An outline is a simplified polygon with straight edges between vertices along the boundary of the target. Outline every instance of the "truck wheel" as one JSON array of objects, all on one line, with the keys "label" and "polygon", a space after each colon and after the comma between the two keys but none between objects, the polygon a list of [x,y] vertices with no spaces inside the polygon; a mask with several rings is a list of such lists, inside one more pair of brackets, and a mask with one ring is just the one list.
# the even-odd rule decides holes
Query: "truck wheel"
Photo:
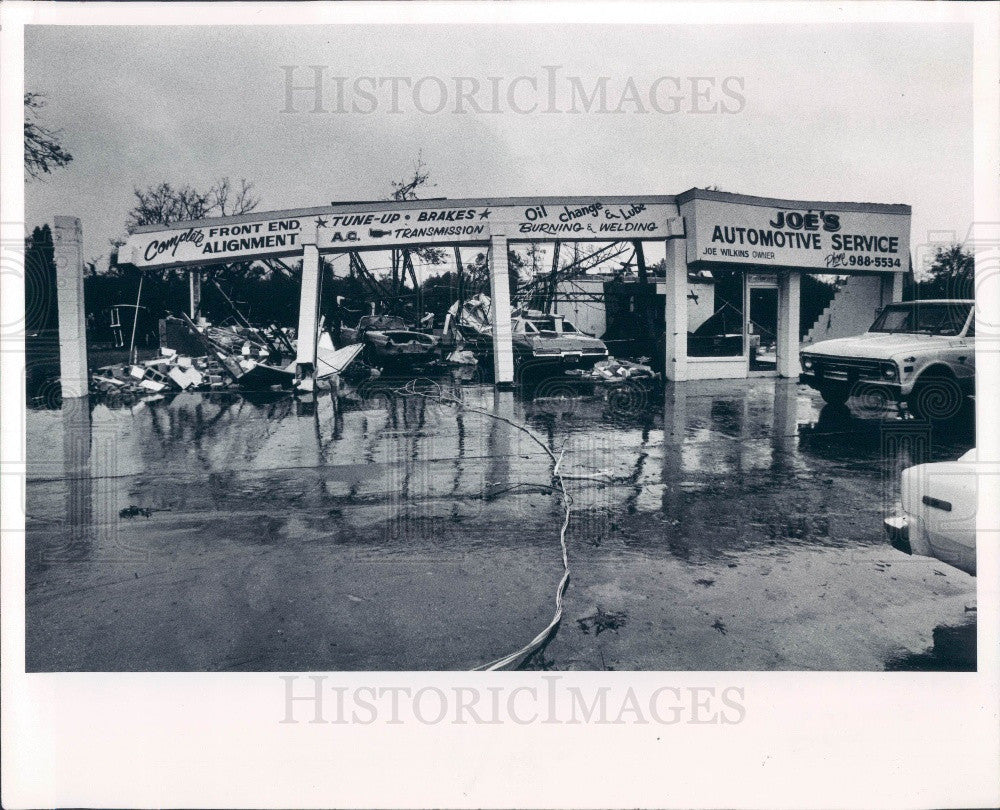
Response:
[{"label": "truck wheel", "polygon": [[850,390],[850,395],[860,407],[872,410],[883,410],[892,406],[898,401],[890,389],[883,385],[868,383],[858,383]]},{"label": "truck wheel", "polygon": [[918,419],[929,421],[943,421],[954,418],[959,412],[962,406],[964,397],[960,386],[953,377],[942,375],[920,378],[906,401],[910,412]]},{"label": "truck wheel", "polygon": [[830,385],[825,385],[820,389],[820,393],[824,401],[832,405],[844,405],[847,401],[849,397],[849,391],[846,386]]}]

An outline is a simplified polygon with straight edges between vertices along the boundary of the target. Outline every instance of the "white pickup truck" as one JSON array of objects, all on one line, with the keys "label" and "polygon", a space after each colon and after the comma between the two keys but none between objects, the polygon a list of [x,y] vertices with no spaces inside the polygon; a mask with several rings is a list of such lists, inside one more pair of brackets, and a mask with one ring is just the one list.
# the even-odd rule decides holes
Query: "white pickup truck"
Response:
[{"label": "white pickup truck", "polygon": [[828,403],[843,404],[851,397],[904,401],[913,415],[920,419],[942,420],[954,417],[961,408],[965,397],[974,394],[975,368],[974,328],[975,324],[974,301],[943,299],[893,303],[884,307],[868,331],[860,336],[823,341],[806,348],[800,354],[801,369],[800,381],[818,390]]}]

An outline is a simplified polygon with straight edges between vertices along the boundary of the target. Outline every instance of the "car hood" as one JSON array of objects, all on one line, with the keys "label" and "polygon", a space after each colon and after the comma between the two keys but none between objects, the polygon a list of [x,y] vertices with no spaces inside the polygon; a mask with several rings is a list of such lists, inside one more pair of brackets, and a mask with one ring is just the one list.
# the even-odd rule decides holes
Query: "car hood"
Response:
[{"label": "car hood", "polygon": [[365,337],[381,341],[390,341],[396,343],[407,343],[412,342],[432,345],[436,343],[436,338],[427,334],[403,329],[391,329],[387,330],[369,330],[365,332]]},{"label": "car hood", "polygon": [[606,350],[605,344],[599,339],[583,335],[565,335],[549,336],[532,335],[527,339],[533,346],[549,348],[557,348],[563,351],[577,351],[587,349],[599,349]]},{"label": "car hood", "polygon": [[909,333],[866,333],[858,336],[828,340],[801,348],[804,353],[823,356],[855,357],[871,359],[891,359],[898,355],[917,354],[926,351],[938,350],[944,345],[943,341],[954,342],[955,338]]}]

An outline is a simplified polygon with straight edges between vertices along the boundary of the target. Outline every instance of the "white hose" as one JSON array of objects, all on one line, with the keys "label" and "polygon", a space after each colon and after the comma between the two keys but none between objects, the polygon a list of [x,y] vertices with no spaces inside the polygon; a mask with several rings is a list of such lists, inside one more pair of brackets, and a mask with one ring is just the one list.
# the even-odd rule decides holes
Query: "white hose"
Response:
[{"label": "white hose", "polygon": [[[555,611],[551,620],[533,639],[516,651],[476,667],[471,671],[494,671],[512,668],[542,647],[560,623],[563,615],[563,599],[570,580],[570,573],[566,535],[570,519],[570,509],[571,499],[565,488],[564,477],[560,470],[563,453],[557,458],[550,448],[529,428],[497,414],[467,405],[458,398],[440,393],[441,388],[435,381],[429,381],[439,393],[429,393],[415,389],[418,380],[411,380],[405,387],[394,390],[400,394],[417,396],[447,404],[453,404],[467,411],[502,421],[523,432],[541,447],[550,458],[553,478],[557,481],[562,500],[564,513],[559,535],[563,569],[563,574],[557,587],[555,598]],[[579,476],[564,476],[575,478]]]}]

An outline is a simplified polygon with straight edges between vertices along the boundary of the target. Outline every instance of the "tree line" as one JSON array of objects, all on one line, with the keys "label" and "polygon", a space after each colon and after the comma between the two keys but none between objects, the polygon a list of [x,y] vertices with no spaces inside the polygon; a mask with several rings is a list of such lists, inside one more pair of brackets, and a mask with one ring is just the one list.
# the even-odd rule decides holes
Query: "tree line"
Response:
[{"label": "tree line", "polygon": [[[164,182],[133,191],[132,205],[124,223],[126,230],[146,225],[251,213],[262,203],[251,181],[224,177],[203,188]],[[222,284],[226,293],[252,321],[289,326],[297,323],[301,262],[266,260],[219,265],[206,269],[209,278]],[[433,268],[451,263],[445,249],[431,247],[390,251],[390,266],[383,271],[398,312],[417,318],[426,311],[443,313],[455,299],[460,283],[453,268],[418,281],[413,259]],[[48,223],[34,228],[26,238],[25,312],[28,331],[57,328],[52,234]],[[974,259],[971,251],[959,243],[938,247],[931,263],[918,280],[908,276],[903,296],[908,299],[971,298],[974,293]],[[88,319],[96,327],[101,317],[116,304],[134,303],[140,275],[137,269],[117,263],[117,250],[125,238],[113,239],[107,269],[99,270],[96,260],[86,263],[85,302]],[[70,164],[74,157],[60,142],[61,133],[43,124],[44,95],[26,91],[24,137],[26,179],[32,182]],[[326,258],[321,309],[337,319],[360,312],[372,297],[371,285],[352,263],[349,276],[333,276]],[[185,270],[172,269],[143,270],[144,303],[151,318],[188,309],[188,290]],[[414,200],[434,185],[419,153],[411,173],[392,183],[388,199]],[[463,291],[468,295],[488,288],[487,256],[480,251],[463,269]],[[812,323],[811,310],[821,311],[831,296],[831,286],[812,278],[803,289],[803,322]],[[526,256],[511,248],[508,255],[512,297],[525,270],[538,268],[538,245],[529,245]],[[218,323],[232,316],[224,297],[210,283],[203,288],[202,307],[205,315]],[[737,292],[719,287],[716,294],[737,299]]]}]

